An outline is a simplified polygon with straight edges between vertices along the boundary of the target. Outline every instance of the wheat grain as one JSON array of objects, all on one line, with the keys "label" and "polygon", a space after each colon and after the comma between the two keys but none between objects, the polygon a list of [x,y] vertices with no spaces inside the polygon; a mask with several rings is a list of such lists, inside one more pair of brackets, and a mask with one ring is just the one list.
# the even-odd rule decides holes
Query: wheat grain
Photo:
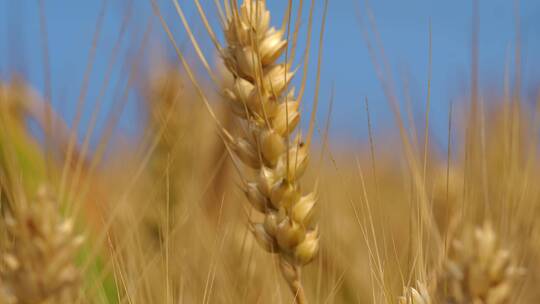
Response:
[{"label": "wheat grain", "polygon": [[250,222],[251,230],[262,247],[270,252],[278,253],[281,271],[293,292],[297,303],[307,303],[301,281],[301,267],[311,261],[317,253],[319,245],[318,229],[312,223],[312,215],[317,201],[314,193],[303,195],[298,181],[306,169],[309,157],[307,145],[302,142],[300,134],[292,136],[300,120],[299,102],[294,98],[294,88],[289,84],[294,74],[288,63],[277,62],[288,45],[282,30],[278,30],[270,26],[270,15],[264,0],[247,0],[238,8],[235,2],[230,5],[234,8],[228,18],[225,34],[227,45],[223,58],[226,66],[234,76],[234,80],[224,91],[226,96],[231,102],[234,111],[239,117],[246,131],[244,136],[227,137],[230,146],[238,158],[247,166],[255,170],[257,177],[247,184],[244,191],[248,200],[255,209],[264,215],[264,222]]}]

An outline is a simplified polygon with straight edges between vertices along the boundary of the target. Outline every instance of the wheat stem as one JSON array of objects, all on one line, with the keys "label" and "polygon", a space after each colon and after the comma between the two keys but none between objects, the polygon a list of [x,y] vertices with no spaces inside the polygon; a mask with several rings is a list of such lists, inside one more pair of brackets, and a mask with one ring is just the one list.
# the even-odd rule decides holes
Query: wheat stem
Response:
[{"label": "wheat stem", "polygon": [[295,302],[298,304],[308,304],[307,300],[303,286],[301,280],[301,268],[297,266],[296,265],[295,270],[297,274],[297,279],[289,283],[292,289],[292,291],[295,296]]}]

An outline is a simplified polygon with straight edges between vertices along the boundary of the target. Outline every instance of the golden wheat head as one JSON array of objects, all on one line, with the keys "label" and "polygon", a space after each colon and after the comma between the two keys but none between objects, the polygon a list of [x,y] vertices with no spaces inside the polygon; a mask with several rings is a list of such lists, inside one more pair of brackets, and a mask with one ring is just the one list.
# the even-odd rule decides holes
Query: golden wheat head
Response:
[{"label": "golden wheat head", "polygon": [[432,303],[430,294],[425,284],[421,283],[422,282],[417,282],[416,287],[408,287],[404,288],[403,294],[398,300],[398,304],[430,304]]},{"label": "golden wheat head", "polygon": [[73,262],[74,254],[82,242],[82,237],[74,235],[73,221],[62,218],[59,213],[57,202],[50,195],[45,188],[41,188],[35,201],[28,204],[22,202],[11,215],[6,216],[5,223],[11,244],[3,250],[0,274],[2,289],[8,303],[28,304],[43,303],[74,303],[78,296],[80,275]]},{"label": "golden wheat head", "polygon": [[278,254],[282,272],[296,297],[297,302],[304,303],[305,299],[300,281],[300,268],[312,260],[318,251],[319,243],[318,229],[313,224],[313,211],[316,204],[316,195],[312,193],[303,195],[298,182],[307,168],[309,158],[307,145],[303,143],[300,134],[292,136],[300,120],[299,102],[295,98],[294,89],[289,85],[294,73],[290,69],[290,64],[278,61],[288,46],[282,31],[270,26],[270,15],[264,0],[247,0],[238,8],[234,9],[229,17],[225,32],[227,46],[223,60],[235,80],[223,90],[245,130],[244,135],[236,137],[227,137],[229,144],[237,157],[248,167],[254,169],[256,177],[246,184],[244,191],[248,200],[255,209],[264,215],[264,221],[250,224],[252,232],[263,248],[270,252]]},{"label": "golden wheat head", "polygon": [[490,224],[486,224],[482,227],[476,228],[473,233],[469,233],[461,240],[454,240],[451,247],[449,256],[445,263],[445,270],[441,279],[440,294],[440,299],[444,299],[446,303],[463,303],[496,304],[514,303],[513,293],[515,288],[515,279],[521,271],[514,262],[510,251],[502,247],[500,242]]}]

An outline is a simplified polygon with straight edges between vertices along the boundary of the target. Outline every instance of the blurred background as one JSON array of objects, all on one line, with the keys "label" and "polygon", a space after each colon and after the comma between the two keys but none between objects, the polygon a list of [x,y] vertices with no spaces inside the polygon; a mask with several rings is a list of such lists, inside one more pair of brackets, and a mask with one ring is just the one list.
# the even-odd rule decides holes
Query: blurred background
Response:
[{"label": "blurred background", "polygon": [[[430,283],[454,234],[489,221],[523,267],[531,270],[513,296],[525,303],[538,303],[540,275],[540,204],[538,142],[540,127],[540,2],[536,0],[447,1],[333,0],[304,1],[269,1],[273,26],[282,25],[288,2],[294,5],[292,19],[301,25],[294,65],[308,70],[301,125],[306,132],[314,100],[318,98],[316,142],[303,186],[317,190],[321,242],[319,258],[305,268],[307,297],[327,303],[391,303],[415,280]],[[246,220],[252,216],[243,194],[240,177],[254,177],[236,169],[215,130],[215,126],[176,54],[176,46],[187,60],[219,120],[234,134],[239,129],[221,94],[220,83],[215,83],[200,61],[186,30],[187,25],[210,63],[213,75],[220,80],[222,67],[193,0],[177,0],[186,19],[180,17],[173,1],[153,0],[33,1],[0,0],[0,183],[9,196],[0,196],[3,206],[18,206],[20,192],[32,198],[44,181],[56,195],[63,215],[76,218],[76,230],[87,237],[76,259],[81,271],[84,298],[97,303],[173,303],[173,298],[185,303],[290,303],[292,299],[275,266],[250,235]],[[200,1],[219,40],[223,41],[214,1]],[[309,32],[310,3],[313,3],[313,26]],[[302,77],[295,77],[292,84],[299,88]],[[393,101],[400,107],[393,113]],[[329,118],[329,134],[324,130]],[[322,145],[327,135],[329,146]],[[301,67],[305,57],[309,65]]]},{"label": "blurred background", "polygon": [[[321,107],[326,112],[333,88],[335,101],[330,139],[334,141],[362,141],[366,139],[364,99],[370,99],[374,130],[382,130],[392,122],[391,115],[363,33],[369,28],[370,17],[376,23],[378,35],[384,49],[384,54],[392,73],[396,94],[410,97],[416,116],[423,118],[427,94],[430,28],[432,40],[431,109],[433,131],[440,142],[447,124],[449,102],[461,100],[470,88],[472,39],[473,33],[473,1],[459,0],[444,3],[424,0],[416,0],[407,2],[386,0],[376,1],[329,1],[325,38],[323,45],[321,83],[320,89]],[[40,93],[46,93],[45,74],[50,78],[51,100],[55,109],[70,123],[73,119],[77,100],[80,95],[86,68],[90,65],[89,88],[84,96],[87,108],[93,107],[97,99],[102,100],[103,109],[98,116],[98,128],[102,125],[117,88],[128,81],[125,62],[135,60],[141,64],[136,74],[142,74],[157,63],[158,53],[174,63],[176,55],[151,7],[151,1],[44,1],[40,10],[39,1],[20,1],[0,0],[0,76],[5,79],[14,73],[24,76]],[[515,71],[514,57],[517,48],[521,53],[521,83],[524,96],[534,96],[540,77],[540,34],[540,2],[533,0],[510,1],[494,0],[490,1],[478,1],[478,15],[479,79],[482,89],[493,94],[502,94],[505,71],[513,78]],[[176,11],[171,1],[159,0],[161,10],[182,50],[197,64],[196,58]],[[194,32],[200,33],[202,47],[212,53],[211,45],[192,1],[179,0],[187,19]],[[312,43],[311,78],[308,82],[307,100],[313,100],[320,22],[316,22]],[[138,130],[137,103],[128,101],[120,126],[131,133]],[[272,1],[269,5],[278,20],[282,19],[286,1]],[[323,1],[316,1],[314,20],[322,21]],[[210,1],[204,2],[215,27],[215,8]],[[104,76],[110,74],[104,93],[100,93]],[[91,111],[84,111],[82,122],[87,125]],[[129,98],[136,99],[138,95],[130,91]],[[303,22],[307,24],[307,7],[305,17]],[[80,128],[81,136],[86,128]],[[201,77],[208,77],[201,71]],[[137,50],[143,44],[143,50]]]}]

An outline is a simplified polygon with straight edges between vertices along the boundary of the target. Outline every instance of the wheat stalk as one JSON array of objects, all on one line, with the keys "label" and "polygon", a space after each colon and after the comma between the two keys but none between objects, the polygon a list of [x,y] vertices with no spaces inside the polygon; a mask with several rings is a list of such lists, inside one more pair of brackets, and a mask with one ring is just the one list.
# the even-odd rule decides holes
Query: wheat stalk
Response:
[{"label": "wheat stalk", "polygon": [[78,296],[80,275],[73,262],[74,254],[82,242],[82,237],[74,235],[73,221],[60,217],[57,203],[43,186],[38,192],[37,199],[29,204],[23,200],[17,203],[10,214],[5,216],[4,223],[11,244],[2,249],[2,261],[0,271],[0,295],[6,303],[29,304],[75,303]]},{"label": "wheat stalk", "polygon": [[490,224],[487,223],[467,235],[461,240],[454,240],[448,257],[445,263],[444,271],[440,278],[439,298],[444,299],[444,303],[460,303],[499,304],[514,303],[513,293],[516,277],[522,272],[513,261],[510,251],[502,248],[498,239]]},{"label": "wheat stalk", "polygon": [[231,102],[233,111],[240,119],[245,131],[243,136],[226,136],[229,145],[236,156],[247,166],[255,170],[257,177],[246,183],[244,191],[248,200],[255,209],[264,215],[264,221],[256,223],[250,220],[250,228],[257,240],[264,249],[278,255],[280,268],[298,303],[307,303],[301,280],[301,267],[312,260],[318,251],[319,243],[318,229],[312,223],[314,208],[316,204],[316,196],[314,192],[302,196],[299,181],[308,165],[308,146],[302,142],[300,134],[292,136],[300,120],[299,101],[295,100],[294,89],[289,85],[294,72],[290,70],[290,64],[277,61],[288,46],[282,30],[278,30],[270,26],[270,15],[264,0],[246,0],[239,8],[235,1],[225,4],[228,12],[225,34],[227,46],[223,54],[224,63],[233,76],[233,80],[224,90],[226,96]]}]

